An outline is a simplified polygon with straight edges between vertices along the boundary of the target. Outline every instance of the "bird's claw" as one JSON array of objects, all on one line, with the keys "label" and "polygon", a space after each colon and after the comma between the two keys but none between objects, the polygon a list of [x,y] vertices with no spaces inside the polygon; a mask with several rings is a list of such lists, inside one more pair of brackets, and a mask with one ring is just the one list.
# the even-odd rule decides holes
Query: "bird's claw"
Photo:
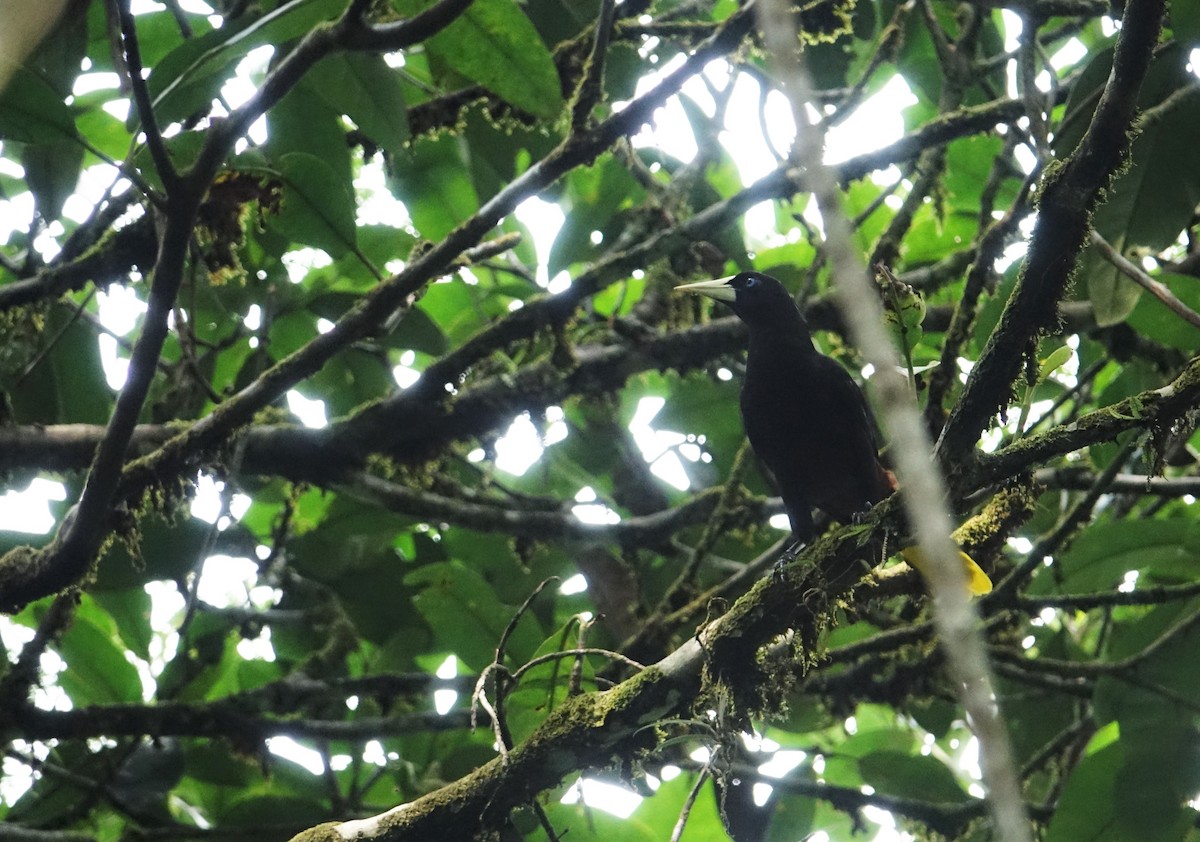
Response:
[{"label": "bird's claw", "polygon": [[800,541],[795,541],[784,549],[776,561],[773,568],[773,577],[775,581],[781,581],[784,579],[785,567],[795,561],[805,544]]},{"label": "bird's claw", "polygon": [[781,555],[773,566],[772,575],[772,580],[776,583],[782,583],[785,579],[785,569],[790,560]]}]

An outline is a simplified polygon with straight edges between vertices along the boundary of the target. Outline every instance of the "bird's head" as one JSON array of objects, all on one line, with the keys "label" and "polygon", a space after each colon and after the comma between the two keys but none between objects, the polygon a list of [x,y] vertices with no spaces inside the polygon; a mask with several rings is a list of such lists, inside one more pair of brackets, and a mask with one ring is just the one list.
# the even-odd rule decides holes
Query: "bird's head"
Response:
[{"label": "bird's head", "polygon": [[797,323],[803,324],[799,311],[791,295],[777,278],[758,272],[742,272],[730,277],[676,286],[674,290],[703,295],[726,304],[751,328],[773,328],[777,327],[795,330]]}]

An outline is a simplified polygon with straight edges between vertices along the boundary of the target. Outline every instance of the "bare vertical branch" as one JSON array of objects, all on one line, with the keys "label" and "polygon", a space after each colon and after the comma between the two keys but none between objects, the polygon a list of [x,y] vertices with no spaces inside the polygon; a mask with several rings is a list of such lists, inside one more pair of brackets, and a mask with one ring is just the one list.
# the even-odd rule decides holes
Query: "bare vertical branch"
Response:
[{"label": "bare vertical branch", "polygon": [[178,174],[167,152],[162,134],[155,115],[145,80],[142,75],[143,69],[140,47],[130,0],[110,0],[119,21],[123,51],[133,97],[147,145],[156,170],[169,196],[178,181]]},{"label": "bare vertical branch", "polygon": [[904,378],[897,373],[898,356],[885,332],[882,306],[853,240],[851,229],[842,208],[836,174],[822,162],[824,136],[819,126],[811,124],[804,107],[814,97],[806,69],[792,58],[798,46],[795,28],[787,7],[778,0],[765,0],[759,7],[760,29],[792,105],[797,133],[791,156],[805,171],[825,225],[826,247],[842,312],[857,346],[877,372],[871,382],[893,445],[897,470],[905,490],[903,501],[921,546],[931,561],[930,582],[936,603],[935,618],[950,673],[980,744],[983,776],[998,838],[1010,842],[1027,842],[1032,839],[1015,766],[1004,725],[995,706],[990,673],[975,608],[970,602],[956,548],[950,538],[951,520],[944,504],[945,486],[930,457],[931,444]]},{"label": "bare vertical branch", "polygon": [[615,14],[615,0],[604,0],[597,21],[594,41],[587,61],[586,72],[578,87],[575,101],[572,107],[571,124],[573,133],[577,134],[586,130],[589,116],[602,95],[603,72]]}]

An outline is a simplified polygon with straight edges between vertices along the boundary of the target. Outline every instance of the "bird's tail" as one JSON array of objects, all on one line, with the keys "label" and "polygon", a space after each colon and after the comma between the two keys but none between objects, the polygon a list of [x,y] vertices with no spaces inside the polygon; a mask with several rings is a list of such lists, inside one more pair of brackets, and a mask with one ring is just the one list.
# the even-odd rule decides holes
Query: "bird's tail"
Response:
[{"label": "bird's tail", "polygon": [[[990,592],[993,586],[991,580],[981,567],[965,552],[959,549],[959,556],[967,573],[968,581],[968,589],[972,596],[979,596]],[[929,565],[927,559],[918,547],[914,545],[905,549],[900,553],[903,559],[928,578]]]}]

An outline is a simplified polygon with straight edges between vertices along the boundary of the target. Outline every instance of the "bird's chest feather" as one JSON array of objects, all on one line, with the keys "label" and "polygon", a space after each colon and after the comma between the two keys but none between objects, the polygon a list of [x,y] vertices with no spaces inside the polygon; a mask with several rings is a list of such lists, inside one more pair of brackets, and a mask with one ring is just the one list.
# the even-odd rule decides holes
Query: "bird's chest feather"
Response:
[{"label": "bird's chest feather", "polygon": [[847,374],[832,361],[812,351],[805,352],[786,348],[759,349],[752,344],[741,394],[741,406],[748,433],[752,438],[773,435],[789,437],[817,437],[827,443],[838,438],[837,433],[849,423],[858,423],[861,407],[847,402],[847,397],[854,398],[856,393],[846,388],[857,389]]},{"label": "bird's chest feather", "polygon": [[852,443],[845,438],[856,421],[850,415],[851,410],[821,378],[800,379],[780,376],[780,372],[766,372],[754,377],[748,369],[741,396],[741,408],[746,431],[755,450],[774,472],[785,463],[791,463],[795,469],[817,468],[826,463],[836,464],[845,459],[839,453]]},{"label": "bird's chest feather", "polygon": [[801,495],[816,506],[841,517],[860,511],[887,494],[881,483],[874,439],[873,425],[858,388],[848,374],[833,361],[810,350],[781,348],[765,349],[752,346],[741,396],[741,407],[745,428],[756,454],[775,477],[784,494]]}]

